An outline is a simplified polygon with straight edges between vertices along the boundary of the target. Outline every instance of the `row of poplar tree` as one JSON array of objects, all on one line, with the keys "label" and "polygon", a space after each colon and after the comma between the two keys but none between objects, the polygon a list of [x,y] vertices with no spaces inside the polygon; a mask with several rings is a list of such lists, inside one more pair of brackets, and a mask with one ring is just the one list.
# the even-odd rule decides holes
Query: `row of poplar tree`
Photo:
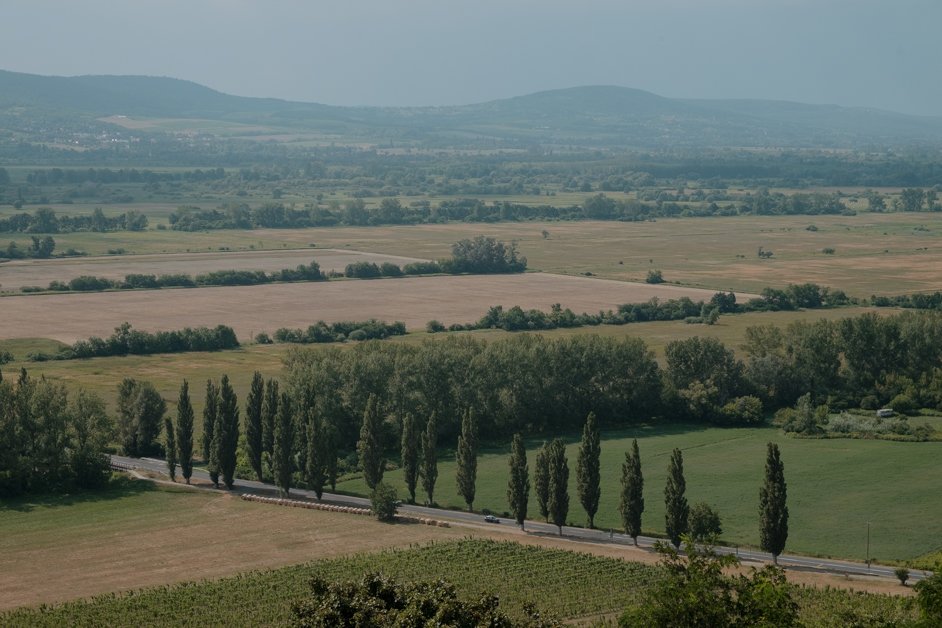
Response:
[{"label": "row of poplar tree", "polygon": [[[265,380],[256,371],[246,400],[244,454],[259,482],[269,475],[284,495],[289,493],[297,473],[320,500],[326,486],[335,487],[338,471],[336,441],[329,425],[317,416],[310,388],[296,396],[280,391],[277,380]],[[227,375],[218,383],[207,381],[203,426],[202,451],[212,483],[232,488],[237,467],[240,419],[238,402]],[[400,463],[410,500],[414,504],[420,481],[429,504],[434,503],[434,490],[438,478],[437,451],[438,430],[434,413],[421,430],[412,414],[403,417]],[[569,513],[569,466],[564,442],[558,438],[542,446],[536,456],[533,484],[541,516],[562,530]],[[776,556],[783,550],[788,533],[786,486],[778,446],[769,442],[765,481],[760,493],[761,547]],[[601,436],[594,412],[585,421],[577,462],[577,493],[591,528],[598,510],[601,493]],[[384,419],[375,396],[368,398],[357,442],[358,459],[365,483],[371,491],[381,490],[385,470]],[[192,475],[193,443],[193,411],[186,380],[180,388],[176,425],[167,417],[165,425],[167,462],[172,478],[178,464],[187,483]],[[691,529],[681,449],[674,449],[670,460],[665,495],[665,528],[667,536],[676,547]],[[625,532],[637,543],[644,509],[643,480],[639,448],[635,439],[622,466],[620,513]],[[478,451],[478,426],[474,413],[467,409],[463,416],[456,451],[456,485],[470,511],[475,500]],[[523,527],[527,514],[531,484],[523,437],[517,432],[512,440],[507,497],[513,517]],[[712,531],[719,533],[718,521]]]},{"label": "row of poplar tree", "polygon": [[[569,470],[564,441],[558,438],[545,442],[537,454],[533,482],[541,516],[558,527],[561,534],[569,513]],[[683,536],[690,534],[698,540],[709,540],[721,531],[718,515],[707,506],[698,526],[691,521],[691,509],[687,500],[682,450],[675,448],[670,459],[665,490],[665,534],[675,547],[679,547]],[[760,523],[760,546],[776,559],[784,549],[788,534],[787,490],[779,448],[775,443],[768,443],[765,478],[759,497]],[[601,497],[600,435],[594,414],[590,414],[585,423],[577,460],[577,486],[578,498],[588,517],[589,527],[593,528]],[[640,534],[644,508],[643,487],[644,483],[638,444],[635,438],[622,466],[620,512],[623,528],[636,544]],[[528,513],[529,495],[531,487],[526,452],[522,436],[518,432],[513,438],[509,463],[510,468],[507,497],[511,513],[517,524],[523,527]]]}]

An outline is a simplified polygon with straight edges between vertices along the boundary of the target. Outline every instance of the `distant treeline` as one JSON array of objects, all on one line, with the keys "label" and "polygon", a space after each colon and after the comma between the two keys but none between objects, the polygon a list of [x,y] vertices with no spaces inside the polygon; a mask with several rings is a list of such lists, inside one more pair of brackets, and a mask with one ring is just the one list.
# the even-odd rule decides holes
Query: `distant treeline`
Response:
[{"label": "distant treeline", "polygon": [[60,216],[50,208],[39,208],[32,214],[24,212],[0,220],[0,232],[27,233],[109,232],[120,231],[144,231],[148,225],[148,217],[137,211],[129,211],[113,217],[105,216],[101,208],[96,208],[91,215]]},{"label": "distant treeline", "polygon": [[603,325],[622,325],[639,322],[684,320],[690,323],[715,324],[719,314],[837,307],[854,303],[842,292],[809,283],[797,285],[790,285],[784,290],[767,288],[762,291],[762,296],[738,304],[734,293],[717,292],[709,301],[694,301],[688,297],[662,301],[655,297],[644,303],[623,304],[614,310],[578,314],[555,303],[548,312],[536,309],[524,310],[518,305],[505,310],[502,306],[494,306],[478,321],[464,324],[458,323],[447,326],[436,320],[429,321],[426,328],[428,332],[456,331],[480,329],[502,329],[506,331],[538,330]]},{"label": "distant treeline", "polygon": [[553,338],[531,333],[488,342],[463,335],[413,344],[366,342],[346,350],[292,351],[287,358],[287,378],[297,390],[309,390],[314,397],[316,411],[337,430],[347,451],[355,444],[368,398],[375,397],[384,415],[399,421],[407,414],[424,418],[434,413],[441,433],[452,439],[458,432],[462,415],[469,409],[477,415],[481,432],[497,438],[519,432],[531,435],[576,430],[593,411],[603,425],[619,426],[661,417],[669,421],[736,425],[762,422],[765,411],[794,406],[799,398],[809,393],[816,404],[828,403],[832,409],[889,404],[903,412],[922,407],[942,408],[942,313],[910,312],[888,317],[866,314],[837,321],[795,322],[784,328],[771,325],[749,327],[742,360],[717,339],[697,337],[668,343],[662,368],[640,338],[617,339],[593,335]]},{"label": "distant treeline", "polygon": [[[455,221],[470,222],[492,222],[538,220],[604,220],[635,221],[671,217],[696,217],[750,215],[822,215],[853,214],[838,194],[791,194],[759,192],[734,198],[724,193],[697,191],[689,195],[663,191],[640,194],[639,198],[617,199],[600,192],[579,205],[559,206],[546,204],[529,205],[507,201],[488,202],[475,198],[445,200],[434,206],[424,199],[405,206],[398,198],[384,198],[378,208],[367,208],[363,200],[358,198],[328,206],[313,203],[299,209],[279,203],[268,203],[254,208],[246,204],[226,204],[217,209],[203,209],[193,206],[182,206],[169,215],[171,229],[182,231],[238,229],[421,224]],[[30,233],[140,231],[147,228],[148,218],[137,211],[129,211],[114,217],[106,217],[99,207],[87,216],[58,216],[51,208],[39,208],[33,214],[23,213],[0,220],[0,232]],[[893,202],[892,211],[942,211],[934,190],[907,189]],[[870,210],[881,212],[889,210],[882,196],[868,192]]]},{"label": "distant treeline", "polygon": [[695,203],[678,203],[675,195],[665,192],[650,200],[616,199],[601,193],[586,200],[583,204],[570,206],[530,205],[505,201],[486,202],[475,198],[445,200],[434,206],[427,201],[417,201],[405,207],[398,198],[384,198],[378,208],[367,208],[362,199],[355,199],[330,207],[312,204],[300,209],[288,207],[281,203],[270,203],[253,208],[246,204],[226,205],[215,210],[190,206],[181,207],[169,216],[172,229],[186,231],[221,229],[286,228],[319,227],[341,225],[357,226],[440,223],[449,221],[488,222],[535,220],[644,220],[662,217],[728,215],[812,215],[845,213],[850,211],[836,194],[765,194],[747,195],[745,200],[730,203],[705,200]]},{"label": "distant treeline", "polygon": [[[156,289],[168,287],[237,286],[257,285],[278,282],[321,281],[326,279],[317,262],[312,260],[308,265],[300,265],[294,269],[284,269],[268,273],[264,271],[234,270],[220,270],[193,276],[186,274],[166,274],[162,275],[142,274],[127,274],[123,280],[112,280],[104,277],[88,276],[79,276],[67,282],[51,281],[47,290],[54,291],[100,291],[114,289],[124,290],[137,289]],[[24,292],[39,292],[41,288],[33,286],[27,286],[20,289]]]},{"label": "distant treeline", "polygon": [[942,292],[937,292],[931,293],[919,293],[908,295],[886,296],[871,296],[871,305],[882,307],[897,307],[917,309],[936,310],[942,310]]},{"label": "distant treeline", "polygon": [[32,353],[27,356],[31,361],[65,360],[82,358],[186,352],[191,351],[214,351],[236,348],[240,346],[233,329],[224,325],[218,325],[214,328],[202,327],[170,331],[160,331],[152,333],[134,329],[127,322],[116,328],[113,334],[105,339],[94,337],[76,342],[70,347],[53,354],[45,353]]},{"label": "distant treeline", "polygon": [[145,169],[112,169],[104,168],[70,169],[53,168],[49,169],[36,169],[27,174],[26,179],[28,183],[39,186],[47,185],[78,184],[89,182],[106,184],[115,183],[148,183],[178,181],[215,181],[225,178],[226,174],[224,168],[196,169],[192,170],[156,171]]},{"label": "distant treeline", "polygon": [[[872,151],[785,150],[762,153],[752,150],[695,148],[679,146],[641,152],[614,148],[550,151],[535,146],[530,139],[481,137],[468,141],[468,145],[488,150],[485,154],[450,151],[421,151],[393,153],[380,149],[337,146],[297,149],[283,143],[250,142],[203,136],[185,139],[175,134],[147,133],[147,141],[118,147],[89,144],[84,151],[51,148],[64,126],[84,135],[110,132],[108,126],[61,116],[49,127],[57,129],[37,142],[0,142],[0,160],[7,164],[96,166],[94,171],[86,168],[34,170],[31,183],[21,186],[27,199],[49,194],[41,183],[75,178],[74,185],[100,184],[107,180],[134,182],[150,177],[152,185],[205,180],[224,181],[229,189],[258,189],[258,183],[287,191],[297,186],[335,192],[352,189],[362,196],[458,196],[544,194],[552,191],[630,191],[679,186],[692,182],[699,188],[751,187],[798,188],[813,186],[874,187],[933,187],[942,179],[942,162],[936,152],[919,148]],[[455,139],[424,136],[420,142],[426,146],[453,147]],[[380,143],[392,141],[401,146],[416,145],[415,130],[410,128],[400,141],[384,136]],[[14,130],[23,123],[19,116],[0,114],[0,126]],[[174,168],[169,172],[153,172],[152,164]],[[10,184],[0,168],[0,186]],[[21,129],[35,136],[37,128]],[[199,170],[178,171],[180,165]],[[127,169],[128,163],[139,164],[138,169]],[[490,152],[493,148],[518,149]]]},{"label": "distant treeline", "polygon": [[405,335],[407,332],[405,324],[401,322],[388,323],[374,319],[364,322],[344,321],[329,323],[319,321],[305,330],[299,329],[280,328],[274,332],[273,337],[269,338],[265,333],[256,337],[256,341],[265,344],[273,341],[279,343],[297,343],[302,344],[325,343],[382,339],[392,336]]}]

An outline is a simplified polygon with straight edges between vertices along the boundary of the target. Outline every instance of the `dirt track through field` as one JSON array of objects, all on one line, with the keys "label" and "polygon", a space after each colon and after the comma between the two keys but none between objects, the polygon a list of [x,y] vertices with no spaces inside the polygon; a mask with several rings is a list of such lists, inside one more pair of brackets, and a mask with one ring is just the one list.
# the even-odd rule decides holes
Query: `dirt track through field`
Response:
[{"label": "dirt track through field", "polygon": [[[15,296],[0,298],[0,338],[49,337],[69,343],[92,336],[106,336],[125,320],[141,330],[152,331],[221,324],[232,326],[241,340],[248,341],[258,332],[271,332],[281,327],[305,327],[321,319],[326,321],[379,319],[404,322],[409,330],[422,330],[431,318],[446,324],[476,322],[491,306],[500,305],[547,310],[556,302],[578,313],[612,309],[621,304],[645,302],[654,297],[664,300],[686,296],[696,301],[710,299],[714,291],[663,285],[652,285],[538,273],[516,275],[486,276],[452,276],[261,285],[255,286]],[[740,301],[755,295],[739,295]]]},{"label": "dirt track through field", "polygon": [[325,273],[332,270],[342,272],[347,264],[359,262],[372,262],[378,264],[390,262],[401,266],[422,259],[337,249],[292,249],[286,250],[131,255],[37,260],[19,260],[0,264],[0,287],[5,291],[17,290],[25,286],[47,287],[51,281],[67,282],[79,276],[89,275],[121,281],[127,274],[197,274],[222,270],[259,270],[269,272],[308,264],[314,259]]}]

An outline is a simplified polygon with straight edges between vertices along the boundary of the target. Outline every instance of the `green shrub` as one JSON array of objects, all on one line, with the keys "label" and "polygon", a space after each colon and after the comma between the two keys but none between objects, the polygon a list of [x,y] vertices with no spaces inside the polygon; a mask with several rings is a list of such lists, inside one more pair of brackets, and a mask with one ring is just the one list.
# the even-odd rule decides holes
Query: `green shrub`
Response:
[{"label": "green shrub", "polygon": [[374,515],[379,521],[390,522],[394,520],[397,511],[398,497],[396,489],[390,485],[380,481],[371,494],[371,509]]}]

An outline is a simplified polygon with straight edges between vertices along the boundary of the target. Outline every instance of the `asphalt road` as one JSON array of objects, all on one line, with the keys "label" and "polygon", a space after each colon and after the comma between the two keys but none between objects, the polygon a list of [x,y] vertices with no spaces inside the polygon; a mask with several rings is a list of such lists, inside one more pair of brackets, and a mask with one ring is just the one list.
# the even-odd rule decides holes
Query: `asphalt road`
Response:
[{"label": "asphalt road", "polygon": [[[846,561],[783,554],[778,557],[778,564],[783,567],[840,575],[872,576],[895,579],[894,567]],[[442,519],[466,524],[485,525],[482,514],[404,504],[398,508],[400,513],[432,518]],[[621,545],[633,545],[632,539],[623,533],[564,526],[561,533],[567,538],[587,542]],[[147,458],[138,459],[112,455],[111,460],[114,467],[122,469],[139,469],[167,475],[166,463],[162,460]],[[767,563],[773,562],[771,554],[755,550],[726,547],[716,547],[717,553],[737,555],[743,561]],[[322,496],[323,503],[370,508],[370,501],[365,498],[324,492]],[[235,489],[241,492],[266,491],[278,491],[276,486],[251,480],[235,479]],[[524,528],[532,534],[556,536],[560,533],[555,525],[534,521],[527,521]],[[638,538],[638,546],[651,549],[659,539],[643,536]],[[910,569],[910,581],[917,581],[929,576],[933,572]],[[301,489],[292,489],[291,496],[315,498],[314,492]],[[208,473],[194,468],[193,477],[208,480]],[[516,526],[514,519],[499,518],[500,525]]]}]

